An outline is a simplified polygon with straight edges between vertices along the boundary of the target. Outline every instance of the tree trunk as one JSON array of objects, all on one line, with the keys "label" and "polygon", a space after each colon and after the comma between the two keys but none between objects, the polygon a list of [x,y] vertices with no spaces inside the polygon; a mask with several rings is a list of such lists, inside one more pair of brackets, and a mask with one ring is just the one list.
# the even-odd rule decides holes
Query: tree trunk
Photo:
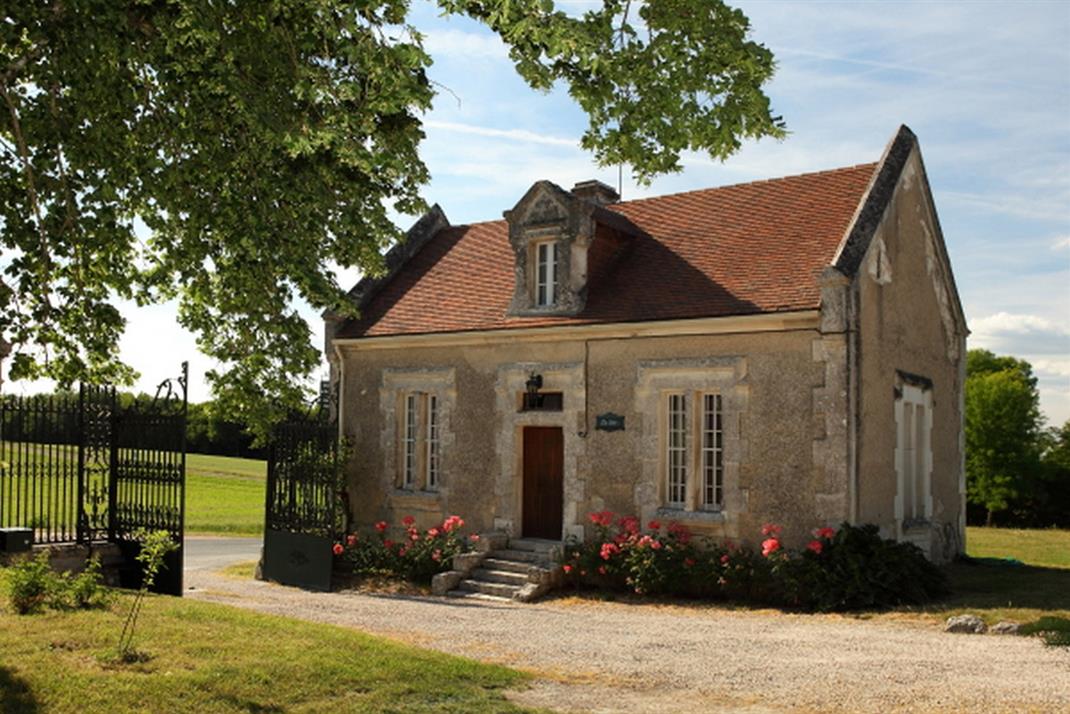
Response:
[{"label": "tree trunk", "polygon": [[992,527],[994,518],[993,519],[994,514],[992,510],[988,508],[987,512],[986,523],[986,527]]}]

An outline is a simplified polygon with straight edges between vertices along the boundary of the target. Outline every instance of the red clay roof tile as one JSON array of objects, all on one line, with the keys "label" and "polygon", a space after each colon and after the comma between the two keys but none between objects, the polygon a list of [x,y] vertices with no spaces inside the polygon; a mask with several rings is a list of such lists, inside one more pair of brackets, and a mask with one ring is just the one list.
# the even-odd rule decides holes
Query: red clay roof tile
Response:
[{"label": "red clay roof tile", "polygon": [[605,275],[591,277],[585,310],[573,317],[511,317],[506,314],[514,289],[514,261],[505,220],[449,227],[431,238],[367,304],[360,319],[348,321],[337,333],[339,337],[363,337],[594,323],[629,322],[723,316],[819,308],[819,273],[834,261],[836,250],[869,184],[877,164],[866,164],[842,169],[623,202],[607,206],[644,231]]}]

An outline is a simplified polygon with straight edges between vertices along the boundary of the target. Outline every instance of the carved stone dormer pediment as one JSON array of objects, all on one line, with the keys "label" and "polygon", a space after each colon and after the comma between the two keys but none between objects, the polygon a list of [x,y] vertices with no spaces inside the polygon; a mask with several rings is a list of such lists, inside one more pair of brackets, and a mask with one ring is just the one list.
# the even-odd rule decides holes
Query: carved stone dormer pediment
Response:
[{"label": "carved stone dormer pediment", "polygon": [[530,188],[513,209],[503,212],[509,226],[509,239],[515,255],[515,289],[508,313],[513,316],[574,315],[582,311],[585,306],[588,274],[588,250],[596,232],[596,214],[605,201],[569,192],[548,181],[539,181]]}]

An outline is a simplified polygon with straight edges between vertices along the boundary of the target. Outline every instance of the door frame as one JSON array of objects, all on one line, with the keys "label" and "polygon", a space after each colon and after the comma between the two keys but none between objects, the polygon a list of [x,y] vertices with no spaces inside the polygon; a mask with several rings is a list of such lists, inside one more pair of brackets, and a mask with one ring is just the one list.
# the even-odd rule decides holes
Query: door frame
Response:
[{"label": "door frame", "polygon": [[[563,426],[552,424],[528,424],[520,427],[519,444],[520,444],[519,455],[520,466],[519,471],[519,498],[520,506],[518,511],[519,517],[519,533],[521,537],[541,538],[564,541],[565,521],[565,430]],[[547,429],[557,431],[560,435],[560,523],[557,537],[541,536],[530,536],[525,533],[527,526],[525,522],[526,465],[526,443],[525,432],[529,429]]]}]

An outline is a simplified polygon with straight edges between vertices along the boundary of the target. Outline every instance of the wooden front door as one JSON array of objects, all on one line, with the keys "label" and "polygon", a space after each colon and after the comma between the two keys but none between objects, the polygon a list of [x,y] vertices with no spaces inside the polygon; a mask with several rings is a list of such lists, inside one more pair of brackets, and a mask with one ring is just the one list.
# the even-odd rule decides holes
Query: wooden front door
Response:
[{"label": "wooden front door", "polygon": [[563,493],[563,430],[559,427],[524,427],[523,432],[523,496],[522,531],[524,537],[543,538],[558,540],[562,539]]}]

